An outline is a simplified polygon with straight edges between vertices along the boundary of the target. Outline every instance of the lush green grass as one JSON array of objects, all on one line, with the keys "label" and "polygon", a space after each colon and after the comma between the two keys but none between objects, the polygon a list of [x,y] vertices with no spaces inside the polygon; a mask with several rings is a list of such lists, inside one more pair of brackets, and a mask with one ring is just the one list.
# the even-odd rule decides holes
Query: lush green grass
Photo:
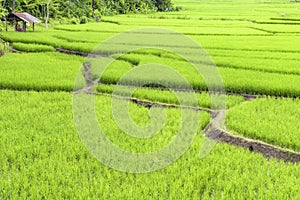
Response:
[{"label": "lush green grass", "polygon": [[236,57],[236,61],[241,60],[243,60],[241,58],[248,60],[252,58],[255,59],[264,59],[268,60],[269,59],[281,61],[291,61],[293,60],[300,61],[299,54],[300,53],[294,52],[276,52],[272,51],[248,50],[236,49],[238,50],[230,49],[206,49],[209,54],[214,60],[214,56],[221,57],[221,56],[226,57]]},{"label": "lush green grass", "polygon": [[59,43],[64,41],[56,39],[55,38],[51,36],[54,34],[50,31],[45,31],[29,32],[25,33],[19,32],[15,32],[12,31],[8,32],[3,32],[3,33],[1,37],[5,40],[9,42],[31,43],[36,44],[41,44],[54,46],[59,44]]},{"label": "lush green grass", "polygon": [[[103,131],[108,138],[115,144],[125,150],[129,152],[144,153],[156,151],[169,144],[174,138],[177,134],[181,127],[183,122],[182,118],[183,116],[180,109],[166,109],[166,119],[161,130],[158,130],[152,137],[148,138],[143,138],[133,137],[127,133],[123,130],[121,128],[120,124],[116,122],[115,117],[116,119],[115,113],[112,112],[112,108],[116,102],[112,102],[109,97],[100,97],[96,99],[96,111],[99,123]],[[149,117],[149,111],[146,107],[138,106],[134,104],[130,103],[129,109],[128,111],[132,121],[136,124],[141,127],[147,127],[151,131],[156,130],[159,125],[157,124],[150,124],[150,120],[154,120]],[[198,130],[198,134],[200,135],[203,128],[209,123],[210,119],[210,115],[206,112],[200,112],[200,118]],[[162,113],[163,108],[152,108],[157,110],[155,116],[152,116],[158,119],[162,116],[156,116]],[[195,116],[196,111],[188,111],[191,116]],[[125,100],[120,100],[118,103],[120,104]],[[191,117],[191,119],[197,119],[197,117]],[[122,115],[121,110],[119,115]]]},{"label": "lush green grass", "polygon": [[[114,91],[115,86],[113,85],[105,85],[101,84],[97,87],[97,91],[102,93],[113,94],[122,96],[126,97],[130,96],[133,90],[135,90],[133,94],[132,93],[132,97],[150,101],[155,102],[168,103],[166,104],[184,105],[188,106],[192,105],[192,102],[188,102],[190,101],[186,97],[185,102],[179,102],[177,95],[181,97],[182,96],[184,97],[187,92],[178,92],[178,90],[175,94],[174,91],[166,90],[155,89],[143,88],[135,88],[123,86],[118,86],[118,90]],[[198,100],[198,104],[197,106],[204,108],[211,108],[212,97],[210,94],[203,92],[205,93],[196,93],[196,96]],[[226,96],[226,104],[227,108],[230,108],[244,101],[244,98],[240,96]],[[218,107],[217,104],[216,107]]]},{"label": "lush green grass", "polygon": [[[267,20],[273,17],[299,18],[299,14],[298,10],[300,6],[298,3],[288,1],[276,0],[266,0],[268,1],[252,0],[246,2],[238,0],[236,1],[219,1],[221,0],[207,1],[208,0],[201,1],[201,5],[198,1],[180,0],[174,0],[175,4],[184,8],[182,12],[181,12],[176,15],[183,15],[190,18],[195,19],[201,18],[205,19],[234,20]],[[166,16],[171,17],[176,14],[170,13]],[[157,16],[162,15],[158,13]]]},{"label": "lush green grass", "polygon": [[[0,103],[1,107],[0,116],[1,149],[0,160],[0,194],[3,199],[31,198],[38,199],[86,199],[90,198],[117,199],[138,199],[142,198],[151,199],[167,198],[174,199],[197,199],[201,197],[205,199],[215,198],[258,199],[266,198],[283,199],[299,199],[298,179],[300,170],[299,165],[286,163],[274,160],[267,160],[259,154],[224,144],[217,144],[211,153],[203,159],[199,159],[199,152],[203,143],[203,137],[200,130],[190,149],[178,160],[167,168],[152,173],[142,174],[133,174],[116,171],[103,165],[91,156],[79,139],[73,122],[72,103],[72,94],[63,93],[0,91]],[[120,136],[121,132],[114,124],[111,119],[110,98],[106,97],[96,97],[96,109],[99,119],[109,138],[125,149],[135,151],[139,148],[151,150],[163,144],[175,133],[171,130],[178,125],[177,110],[167,108],[172,124],[166,123],[166,129],[172,132],[164,132],[168,137],[159,137],[151,142],[142,142],[130,137],[125,137],[126,144],[121,140],[125,138]],[[131,104],[132,112],[136,113],[134,119],[137,123],[144,124],[148,110]],[[202,122],[207,122],[207,115],[201,113]]]},{"label": "lush green grass", "polygon": [[13,48],[20,51],[27,52],[49,52],[54,51],[54,48],[52,46],[46,45],[36,44],[24,43],[20,43],[14,42],[13,44]]},{"label": "lush green grass", "polygon": [[214,61],[218,67],[232,68],[239,69],[245,69],[257,71],[268,72],[280,73],[287,74],[295,74],[300,75],[300,69],[299,64],[300,60],[286,60],[272,59],[250,58],[237,59],[237,57],[232,57],[226,56],[228,57],[220,56],[213,56]]},{"label": "lush green grass", "polygon": [[[47,52],[49,53],[9,54],[0,58],[0,89],[10,89],[15,91],[0,90],[0,199],[197,199],[300,199],[299,179],[300,175],[300,165],[288,163],[273,159],[266,159],[262,155],[229,145],[218,143],[210,154],[203,159],[198,158],[204,139],[201,131],[211,118],[208,113],[200,112],[200,119],[197,135],[192,145],[184,155],[169,167],[152,173],[138,174],[119,172],[103,165],[94,158],[82,143],[75,128],[72,109],[72,96],[69,92],[73,90],[75,78],[84,59],[80,57]],[[60,25],[46,31],[38,27],[37,32],[18,33],[11,31],[2,33],[1,38],[13,43],[14,47],[23,51],[51,50],[59,48],[84,52],[90,52],[100,43],[114,35],[125,31],[143,27],[166,28],[183,33],[194,40],[207,51],[217,65],[227,92],[300,97],[299,57],[300,49],[299,21],[289,19],[300,19],[299,11],[300,3],[278,0],[220,1],[174,0],[176,6],[183,6],[183,11],[140,15],[103,16],[105,22],[80,25]],[[227,128],[234,133],[298,151],[300,147],[299,140],[299,100],[266,98],[245,103],[241,97],[229,96],[227,102],[228,111],[226,121]],[[157,135],[148,139],[132,138],[119,128],[113,117],[110,97],[96,96],[95,110],[100,124],[109,139],[118,146],[130,152],[145,152],[154,151],[169,143],[174,138],[181,123],[180,109],[166,109],[168,117],[164,127]],[[173,53],[155,49],[141,49],[118,58],[101,76],[101,83],[116,84],[124,74],[140,65],[154,63],[167,65],[184,76],[195,89],[206,90],[206,84],[191,65]],[[155,89],[139,88],[132,96],[151,101],[179,104],[172,92]],[[118,45],[109,44],[98,51],[116,57],[130,46],[139,48],[143,45],[150,47],[157,43],[156,38],[160,36],[160,32],[156,30],[153,34],[153,40],[146,40],[141,44],[137,44],[133,41],[119,41]],[[144,126],[149,124],[149,109],[130,103],[130,116],[137,124]],[[182,40],[170,41],[182,53],[198,60],[200,55],[190,55],[194,52]],[[210,108],[210,97],[207,93],[197,94],[199,106]],[[96,88],[99,92],[112,93],[114,86],[100,85]],[[135,79],[125,80],[124,85],[139,85],[142,81],[138,75]],[[178,88],[185,86],[166,78],[167,86]],[[92,68],[92,78],[99,78],[100,67]],[[105,63],[110,58],[99,58],[96,62]],[[132,89],[124,86],[124,94]],[[15,90],[36,90],[28,92]]]},{"label": "lush green grass", "polygon": [[0,88],[8,89],[23,90],[51,91],[55,90],[72,91],[74,87],[75,79],[80,68],[83,59],[80,57],[60,54],[58,53],[32,53],[28,54],[8,54],[0,58]]},{"label": "lush green grass", "polygon": [[[279,61],[268,59],[253,59],[247,58],[246,61],[240,60],[234,57],[230,58],[228,56],[223,59],[217,56],[220,67],[218,69],[223,80],[226,92],[255,94],[296,97],[300,96],[300,90],[298,86],[300,83],[298,60],[291,60],[287,63],[285,60]],[[192,65],[169,54],[165,55],[161,55],[158,50],[158,55],[151,54],[133,53],[122,56],[120,59],[135,63],[141,65],[152,63],[162,64],[173,69],[187,79],[194,89],[199,90],[206,90],[207,87],[202,77],[200,76]],[[122,76],[128,72],[134,67],[124,61],[117,60],[101,75],[101,83],[110,84],[117,84]],[[185,86],[176,80],[165,77],[160,81],[167,84],[165,85],[172,88],[181,88]],[[140,77],[131,77],[131,78],[122,82],[122,84],[139,86],[144,80]],[[94,68],[93,72],[95,79],[97,76],[97,68],[100,68],[98,63],[91,66]],[[267,62],[270,61],[268,65],[264,65],[264,62]],[[282,67],[281,64],[286,64],[286,67]]]},{"label": "lush green grass", "polygon": [[[234,23],[230,23],[231,27],[224,27],[224,22],[223,24],[218,21],[210,21],[210,22],[199,20],[189,20],[189,24],[186,23],[186,20],[171,20],[175,22],[170,23],[171,19],[161,19],[159,25],[166,28],[170,28],[175,31],[183,33],[187,35],[242,35],[270,35],[270,33],[263,31],[247,27],[248,24],[245,22]],[[82,26],[67,25],[59,26],[54,29],[59,30],[69,31],[90,32],[117,33],[119,32],[133,29],[145,24],[145,19],[147,22],[147,27],[158,27],[157,19],[146,18],[134,18],[134,24],[132,18],[124,18],[116,17],[117,22],[121,25],[111,24],[102,24],[96,23],[81,25]]]},{"label": "lush green grass", "polygon": [[14,43],[35,44],[46,45],[51,46],[54,48],[63,48],[65,49],[78,51],[85,52],[90,52],[95,48],[97,44],[95,43],[81,42],[77,42],[69,43],[67,40],[59,39],[55,35],[63,34],[67,34],[68,33],[54,32],[50,31],[52,32],[35,32],[27,33],[26,35],[21,33],[15,32],[4,33],[2,37],[5,40]]},{"label": "lush green grass", "polygon": [[300,83],[300,76],[298,75],[281,74],[271,73],[264,73],[259,71],[243,70],[226,68],[219,69],[225,84],[226,90],[227,92],[241,93],[269,95],[279,96],[294,97],[300,97],[300,90],[298,86]]},{"label": "lush green grass", "polygon": [[[265,31],[271,33],[300,33],[300,22],[284,21],[280,23],[287,23],[285,24],[271,24],[274,23],[279,23],[281,22],[276,22],[272,21],[274,22],[270,22],[270,24],[257,24],[253,25],[253,28],[255,28],[258,30]],[[293,23],[298,23],[298,25],[296,24],[290,24]]]},{"label": "lush green grass", "polygon": [[300,114],[300,99],[285,99],[265,98],[262,99],[258,99],[251,102],[247,102],[240,105],[231,109],[227,113],[226,120],[226,124],[227,128],[235,132],[244,136],[257,139],[280,146],[285,148],[289,148],[294,150],[300,152],[300,126],[299,122]]},{"label": "lush green grass", "polygon": [[192,38],[205,48],[211,49],[226,49],[231,50],[229,49],[238,50],[264,51],[277,52],[291,52],[298,53],[300,52],[298,47],[300,43],[300,35],[275,35],[273,36],[192,36]]},{"label": "lush green grass", "polygon": [[[208,49],[207,53],[211,56],[212,61],[216,64],[217,67],[221,67],[241,69],[246,69],[255,71],[270,72],[288,74],[299,74],[299,64],[300,60],[299,53],[295,53],[287,52],[289,53],[279,52],[272,52],[266,51],[262,53],[261,51],[234,50],[233,50]],[[183,60],[182,58],[171,53],[158,49],[144,49],[136,51],[130,53],[135,54],[154,55],[162,58],[170,58],[178,60]],[[119,58],[121,59],[128,60],[128,61],[136,64],[137,65],[141,62],[139,56],[135,55],[132,56],[128,55],[124,55]]]},{"label": "lush green grass", "polygon": [[[81,25],[63,25],[57,26],[53,29],[57,30],[61,30],[71,32],[75,32],[73,31],[80,32],[95,32],[112,33],[116,33],[132,29],[133,28],[139,26],[121,26],[117,24],[101,22],[102,23],[92,23]],[[118,23],[117,21],[116,23]]]},{"label": "lush green grass", "polygon": [[[202,89],[202,90],[206,88],[205,84],[200,74],[198,74],[196,69],[189,63],[185,62],[187,61],[176,60],[169,58],[162,59],[159,57],[151,55],[135,54],[131,54],[127,56],[123,56],[123,60],[134,60],[141,65],[154,63],[163,65],[167,66],[176,71],[190,82],[192,86],[196,89]],[[118,83],[121,78],[134,67],[129,65],[129,63],[125,64],[127,62],[116,60],[110,67],[109,65],[108,69],[102,74],[100,82],[108,84],[114,84]],[[166,87],[177,88],[185,88],[186,84],[175,78],[167,76],[157,76],[158,81],[165,84]],[[126,78],[122,81],[122,84],[139,86],[142,83],[147,81],[145,77],[144,78],[137,75],[138,76],[133,76]],[[97,63],[92,65],[93,68],[101,68],[101,66]],[[97,76],[97,74],[94,75]]]}]

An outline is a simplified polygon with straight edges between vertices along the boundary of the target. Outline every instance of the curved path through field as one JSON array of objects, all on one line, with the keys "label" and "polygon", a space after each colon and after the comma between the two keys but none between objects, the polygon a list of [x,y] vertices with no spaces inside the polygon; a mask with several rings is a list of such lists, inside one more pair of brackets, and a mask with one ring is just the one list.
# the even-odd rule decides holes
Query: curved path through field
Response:
[{"label": "curved path through field", "polygon": [[[147,108],[151,108],[152,106],[159,107],[171,108],[190,109],[198,111],[204,111],[210,113],[212,119],[210,125],[209,123],[204,131],[205,136],[209,138],[214,140],[232,145],[238,146],[260,154],[267,158],[274,158],[286,161],[284,162],[299,163],[300,161],[300,153],[279,147],[260,141],[239,136],[233,134],[224,129],[225,128],[210,129],[213,125],[213,123],[221,123],[220,121],[218,122],[218,118],[221,114],[227,112],[221,112],[217,110],[207,109],[209,108],[193,107],[185,106],[158,102],[154,102],[136,98],[126,97],[118,95],[105,94],[103,93],[92,92],[91,89],[94,85],[97,85],[99,80],[92,80],[90,72],[90,66],[86,64],[84,67],[84,75],[87,85],[83,90],[72,92],[75,94],[82,92],[92,95],[107,95],[116,98],[132,102],[139,105],[143,106]],[[251,100],[257,98],[262,98],[262,95],[241,95],[247,100]]]}]

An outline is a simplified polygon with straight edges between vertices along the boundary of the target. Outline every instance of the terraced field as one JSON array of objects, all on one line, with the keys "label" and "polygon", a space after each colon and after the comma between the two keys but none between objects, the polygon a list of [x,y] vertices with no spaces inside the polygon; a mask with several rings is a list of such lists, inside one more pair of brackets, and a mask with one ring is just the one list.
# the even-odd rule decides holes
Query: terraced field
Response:
[{"label": "terraced field", "polygon": [[[11,30],[0,35],[4,40],[10,42],[15,52],[0,57],[0,139],[0,199],[290,199],[299,199],[300,189],[300,129],[299,125],[300,111],[300,24],[299,3],[292,2],[251,0],[246,2],[238,1],[198,1],[176,0],[175,4],[182,7],[182,11],[141,15],[104,16],[102,22],[79,25],[58,25],[48,30],[38,27],[36,32],[18,33]],[[157,153],[178,139],[179,143],[174,152],[185,150],[181,155],[168,155],[170,159],[176,157],[172,163],[157,156],[153,160],[152,166],[164,166],[157,170],[143,170],[143,162],[128,162],[125,171],[121,166],[122,159],[108,149],[96,153],[104,143],[110,142],[130,155]],[[167,37],[157,28],[163,28],[178,32],[167,36],[171,38],[183,34],[203,48],[202,55],[194,54],[193,46],[182,41],[170,40],[168,45],[160,45],[159,38]],[[224,88],[210,87],[205,76],[198,73],[193,63],[199,64],[203,73],[213,68],[217,69]],[[137,29],[137,32],[127,32],[129,40],[115,41],[96,48],[100,43],[121,33]],[[163,71],[159,74],[151,73],[155,66],[166,66],[174,72],[174,76]],[[106,137],[101,142],[97,135],[94,119]],[[140,75],[137,70],[146,66],[149,73]],[[137,41],[129,38],[148,38],[150,34],[153,40]],[[180,74],[189,84],[175,78],[175,74]],[[140,31],[144,27],[152,28],[153,32]],[[187,140],[192,142],[188,147],[183,146]],[[117,121],[129,116],[130,121]],[[98,159],[102,154],[106,156],[104,160]],[[138,137],[139,132],[147,135]],[[163,48],[175,50],[169,52]]]}]

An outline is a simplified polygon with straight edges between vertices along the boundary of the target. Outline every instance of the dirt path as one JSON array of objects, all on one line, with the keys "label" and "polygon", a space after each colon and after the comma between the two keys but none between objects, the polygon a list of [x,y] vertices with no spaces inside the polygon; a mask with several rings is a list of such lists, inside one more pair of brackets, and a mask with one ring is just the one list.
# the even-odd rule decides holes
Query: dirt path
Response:
[{"label": "dirt path", "polygon": [[264,157],[269,158],[274,158],[282,160],[286,161],[284,162],[299,163],[300,161],[300,153],[299,153],[285,149],[278,147],[259,141],[234,135],[224,130],[220,129],[212,132],[211,131],[209,135],[207,135],[208,137],[218,141],[221,142],[237,146],[242,147],[251,151],[262,154]]},{"label": "dirt path", "polygon": [[[114,96],[112,97],[130,101],[139,105],[149,108],[152,106],[156,106],[170,108],[193,109],[193,110],[209,112],[212,116],[211,122],[204,131],[207,137],[215,141],[225,143],[236,146],[242,147],[251,151],[262,154],[265,158],[273,158],[286,161],[284,162],[299,163],[300,161],[300,153],[295,152],[275,146],[259,141],[251,139],[238,136],[228,132],[228,131],[223,130],[224,126],[225,110],[217,111],[211,110],[209,109],[192,107],[175,105],[170,104],[156,103],[148,101],[141,100],[136,98],[129,98]],[[212,144],[211,148],[214,146]]]},{"label": "dirt path", "polygon": [[107,57],[110,55],[102,54],[87,53],[76,51],[68,50],[60,48],[55,48],[55,51],[61,53],[72,55],[75,55],[85,57],[99,58],[100,57]]},{"label": "dirt path", "polygon": [[[142,100],[135,98],[131,98],[119,96],[105,95],[107,96],[111,96],[114,98],[116,98],[129,101],[148,108],[152,106],[156,106],[160,107],[171,108],[190,109],[198,111],[204,111],[208,112],[212,115],[212,119],[210,124],[205,128],[204,132],[207,137],[217,142],[227,143],[228,144],[244,148],[254,152],[262,154],[265,158],[273,158],[286,161],[284,162],[299,163],[300,161],[300,153],[294,152],[290,150],[281,148],[276,146],[274,146],[264,142],[242,137],[233,134],[223,129],[224,127],[225,110],[218,111],[202,108],[184,106],[168,104],[153,102]],[[212,148],[214,144],[210,147]]]},{"label": "dirt path", "polygon": [[78,94],[82,92],[88,94],[90,94],[95,95],[96,93],[97,92],[93,92],[92,89],[94,86],[98,84],[99,80],[100,79],[97,79],[93,80],[91,72],[91,69],[90,64],[86,63],[84,63],[83,66],[84,71],[83,74],[84,78],[86,82],[86,86],[81,89],[77,90],[72,92],[72,94]]},{"label": "dirt path", "polygon": [[105,94],[101,93],[97,93],[97,95],[112,96],[110,97],[117,98],[123,100],[129,101],[135,103],[135,104],[143,106],[147,108],[151,108],[153,106],[155,107],[170,108],[188,109],[198,111],[204,111],[209,113],[213,113],[214,111],[208,108],[195,107],[180,105],[163,103],[159,102],[154,102],[146,100],[130,97],[126,97],[118,95]]}]

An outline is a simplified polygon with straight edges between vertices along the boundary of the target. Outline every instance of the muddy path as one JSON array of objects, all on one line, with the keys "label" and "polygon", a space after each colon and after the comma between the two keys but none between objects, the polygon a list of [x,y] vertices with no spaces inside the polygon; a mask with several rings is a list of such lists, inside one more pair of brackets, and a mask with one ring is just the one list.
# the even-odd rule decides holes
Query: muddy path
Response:
[{"label": "muddy path", "polygon": [[83,74],[86,84],[86,86],[82,88],[71,92],[71,93],[75,95],[76,94],[83,93],[87,94],[91,94],[95,95],[96,93],[97,92],[93,92],[92,89],[94,86],[98,84],[99,79],[93,79],[91,72],[91,68],[90,64],[86,63],[84,63],[83,66]]},{"label": "muddy path", "polygon": [[76,51],[69,50],[60,48],[55,48],[56,53],[57,52],[66,54],[71,55],[75,55],[83,57],[95,58],[108,57],[110,56],[106,54],[99,54],[91,53],[87,53]]},{"label": "muddy path", "polygon": [[273,158],[285,161],[285,162],[298,163],[300,162],[300,153],[299,153],[285,149],[278,147],[259,141],[234,135],[224,130],[220,129],[219,130],[215,130],[210,133],[206,136],[217,141],[240,147],[242,147],[251,151],[254,152],[262,154],[264,157],[269,158]]},{"label": "muddy path", "polygon": [[282,148],[260,141],[235,135],[223,129],[225,121],[225,116],[226,110],[219,110],[219,111],[202,108],[183,106],[168,104],[158,103],[147,101],[142,100],[135,98],[131,98],[119,96],[105,95],[106,96],[111,96],[111,97],[129,101],[147,108],[154,106],[168,108],[186,109],[190,109],[198,111],[205,111],[210,113],[212,117],[211,116],[211,121],[204,130],[205,136],[217,142],[225,143],[247,149],[253,152],[262,154],[265,158],[273,158],[287,162],[296,163],[300,163],[300,153],[295,152],[287,149]]},{"label": "muddy path", "polygon": [[183,109],[188,109],[198,111],[204,111],[212,114],[214,111],[208,108],[196,107],[180,105],[163,103],[159,102],[154,102],[146,100],[130,97],[126,97],[118,95],[105,94],[101,93],[97,93],[97,95],[112,96],[110,97],[121,99],[119,100],[124,100],[129,101],[138,105],[148,108],[148,109],[152,107],[172,108]]},{"label": "muddy path", "polygon": [[300,153],[294,152],[290,150],[281,148],[264,142],[252,139],[241,137],[233,134],[223,129],[225,121],[225,115],[226,111],[222,110],[218,111],[207,109],[193,107],[174,105],[170,104],[156,103],[142,100],[134,98],[128,98],[117,96],[112,96],[112,97],[121,99],[126,100],[145,107],[149,108],[153,106],[163,107],[167,108],[188,109],[199,111],[205,111],[210,113],[212,117],[210,122],[204,131],[204,134],[209,138],[217,142],[225,143],[247,149],[253,152],[262,154],[265,158],[273,158],[287,162],[296,163],[300,163]]}]

